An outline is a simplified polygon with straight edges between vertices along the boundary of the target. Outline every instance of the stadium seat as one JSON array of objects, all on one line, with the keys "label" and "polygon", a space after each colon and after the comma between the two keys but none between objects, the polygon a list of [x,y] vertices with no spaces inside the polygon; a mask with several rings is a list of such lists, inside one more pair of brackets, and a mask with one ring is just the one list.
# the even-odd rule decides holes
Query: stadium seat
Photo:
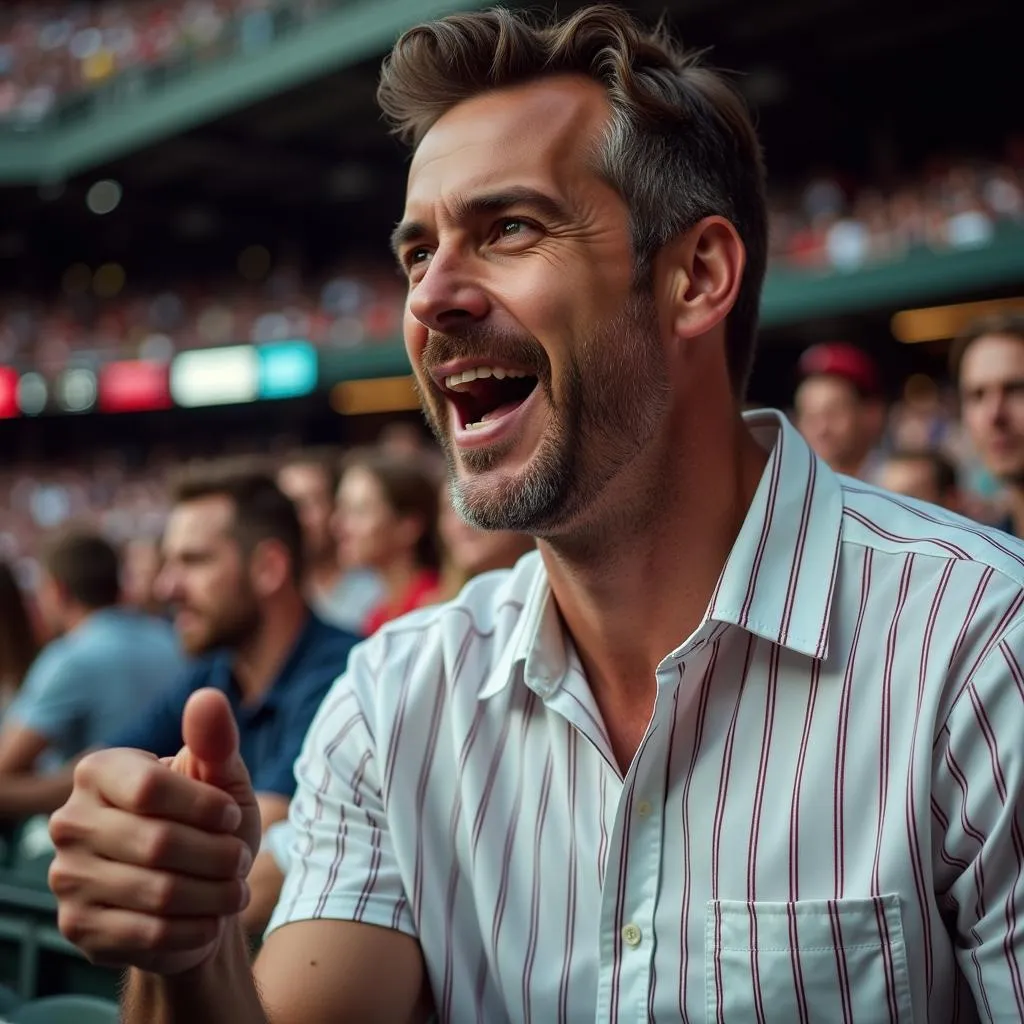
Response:
[{"label": "stadium seat", "polygon": [[5,985],[0,984],[0,1020],[4,1020],[8,1016],[21,1005],[23,1001],[17,992]]},{"label": "stadium seat", "polygon": [[41,999],[26,1003],[9,1013],[7,1018],[10,1024],[119,1024],[119,1010],[116,1003],[85,996],[66,995]]}]

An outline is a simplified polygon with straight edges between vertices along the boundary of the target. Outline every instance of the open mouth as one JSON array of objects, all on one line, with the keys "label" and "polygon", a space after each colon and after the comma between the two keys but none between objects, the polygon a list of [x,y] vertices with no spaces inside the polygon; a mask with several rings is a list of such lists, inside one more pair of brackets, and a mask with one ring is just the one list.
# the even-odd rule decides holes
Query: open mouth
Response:
[{"label": "open mouth", "polygon": [[480,429],[513,412],[528,399],[538,384],[538,378],[522,370],[486,365],[480,365],[446,376],[443,383],[446,396],[456,409],[460,426],[465,430]]}]

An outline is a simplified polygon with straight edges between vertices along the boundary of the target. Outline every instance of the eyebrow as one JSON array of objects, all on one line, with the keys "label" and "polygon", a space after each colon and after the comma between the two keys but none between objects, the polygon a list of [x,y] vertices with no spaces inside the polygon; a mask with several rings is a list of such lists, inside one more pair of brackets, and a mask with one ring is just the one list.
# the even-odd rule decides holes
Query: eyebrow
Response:
[{"label": "eyebrow", "polygon": [[[531,208],[542,217],[554,221],[565,221],[568,217],[567,209],[562,203],[545,193],[527,186],[513,186],[503,190],[466,197],[456,197],[453,203],[455,219],[459,221],[469,220],[488,214],[492,215],[514,207]],[[391,249],[396,259],[400,259],[401,250],[406,246],[427,237],[429,232],[425,224],[419,221],[403,221],[396,226],[390,238]]]}]

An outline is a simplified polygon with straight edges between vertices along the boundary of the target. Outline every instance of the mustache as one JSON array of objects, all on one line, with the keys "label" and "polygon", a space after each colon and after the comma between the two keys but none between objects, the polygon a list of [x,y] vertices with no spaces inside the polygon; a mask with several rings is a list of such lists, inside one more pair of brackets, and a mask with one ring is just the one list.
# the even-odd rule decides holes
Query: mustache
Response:
[{"label": "mustache", "polygon": [[523,369],[543,380],[547,379],[550,370],[548,358],[541,344],[530,335],[482,325],[475,325],[455,333],[430,331],[420,360],[427,371],[456,360],[467,359],[494,360],[498,362],[507,362]]}]

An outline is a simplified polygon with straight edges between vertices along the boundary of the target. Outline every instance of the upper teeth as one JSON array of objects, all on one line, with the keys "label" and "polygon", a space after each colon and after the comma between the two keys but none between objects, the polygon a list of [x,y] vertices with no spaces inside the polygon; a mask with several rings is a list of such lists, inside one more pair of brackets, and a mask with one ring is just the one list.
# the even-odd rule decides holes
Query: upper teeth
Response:
[{"label": "upper teeth", "polygon": [[484,379],[493,377],[500,380],[506,378],[522,378],[529,375],[524,371],[492,366],[481,366],[467,369],[461,372],[450,375],[445,378],[445,386],[450,389],[456,388],[460,385],[478,379]]}]

